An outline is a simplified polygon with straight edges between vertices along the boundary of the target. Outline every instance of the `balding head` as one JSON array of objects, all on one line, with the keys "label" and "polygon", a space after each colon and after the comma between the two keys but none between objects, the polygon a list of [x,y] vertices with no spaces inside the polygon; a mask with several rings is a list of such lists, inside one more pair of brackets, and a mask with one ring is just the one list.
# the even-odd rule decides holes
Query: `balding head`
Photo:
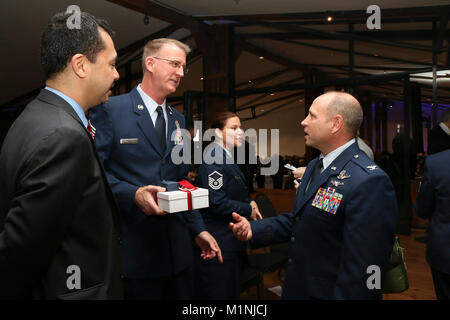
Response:
[{"label": "balding head", "polygon": [[352,137],[356,137],[359,129],[363,120],[363,112],[360,103],[351,95],[344,92],[332,91],[324,94],[318,98],[322,99],[323,97],[324,102],[327,107],[327,114],[329,118],[330,118],[336,115],[341,115],[343,119],[346,130]]},{"label": "balding head", "polygon": [[358,130],[362,122],[363,116],[362,110],[360,104],[354,97],[347,93],[333,91],[324,94],[315,99],[309,110],[308,116],[303,120],[301,124],[304,128],[306,145],[312,147],[316,148],[321,151],[324,155],[342,145],[351,139],[355,138]]}]

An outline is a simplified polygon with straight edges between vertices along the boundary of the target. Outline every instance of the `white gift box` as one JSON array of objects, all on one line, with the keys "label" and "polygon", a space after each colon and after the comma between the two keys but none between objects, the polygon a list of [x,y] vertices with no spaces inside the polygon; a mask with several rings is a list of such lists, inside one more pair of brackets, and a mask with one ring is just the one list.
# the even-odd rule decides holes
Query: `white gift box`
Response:
[{"label": "white gift box", "polygon": [[[188,192],[180,191],[168,191],[164,192],[157,192],[158,206],[164,211],[171,213],[186,211],[190,210],[188,206]],[[209,207],[209,201],[208,196],[209,194],[208,189],[201,188],[197,188],[196,190],[191,191],[192,207],[191,209],[198,209],[205,208]]]}]

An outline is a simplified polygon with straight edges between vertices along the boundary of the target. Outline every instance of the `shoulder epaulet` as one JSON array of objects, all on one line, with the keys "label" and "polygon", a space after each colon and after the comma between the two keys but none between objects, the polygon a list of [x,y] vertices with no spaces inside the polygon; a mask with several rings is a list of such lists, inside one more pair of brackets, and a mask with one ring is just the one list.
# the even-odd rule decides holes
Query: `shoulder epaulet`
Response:
[{"label": "shoulder epaulet", "polygon": [[369,174],[372,174],[381,171],[380,167],[377,165],[362,152],[360,152],[352,156],[352,162],[353,162],[360,167]]}]

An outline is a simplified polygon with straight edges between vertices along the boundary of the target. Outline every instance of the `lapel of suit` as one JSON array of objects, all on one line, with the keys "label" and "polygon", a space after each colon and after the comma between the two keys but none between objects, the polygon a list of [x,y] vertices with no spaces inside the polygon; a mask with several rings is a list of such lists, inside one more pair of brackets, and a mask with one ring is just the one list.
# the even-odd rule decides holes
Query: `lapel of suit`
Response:
[{"label": "lapel of suit", "polygon": [[137,125],[147,139],[153,147],[156,152],[163,158],[163,155],[160,144],[158,140],[156,131],[154,127],[153,122],[147,109],[139,93],[135,87],[130,93],[130,95],[132,102],[132,107],[133,111],[137,118]]},{"label": "lapel of suit", "polygon": [[86,133],[91,143],[94,155],[99,166],[106,192],[111,204],[112,216],[116,234],[121,235],[121,220],[119,210],[114,196],[111,189],[108,181],[102,164],[98,156],[96,146],[92,137],[75,111],[69,103],[54,93],[47,90],[42,90],[37,98],[41,100],[56,106],[71,116],[79,123]]},{"label": "lapel of suit", "polygon": [[350,161],[352,157],[360,152],[357,143],[353,143],[338,156],[321,174],[316,180],[317,181],[311,183],[306,191],[305,190],[312,173],[314,167],[318,160],[318,158],[314,159],[308,166],[303,179],[305,179],[297,192],[295,207],[294,205],[295,214],[298,214],[301,209],[316,193],[320,186],[321,186],[332,176],[337,176],[343,169],[346,164]]},{"label": "lapel of suit", "polygon": [[36,98],[40,100],[58,107],[61,111],[62,110],[68,114],[76,120],[85,130],[88,134],[90,137],[90,135],[83,123],[75,111],[69,103],[65,100],[56,94],[48,90],[44,89],[43,89]]},{"label": "lapel of suit", "polygon": [[300,208],[304,205],[305,201],[305,190],[312,173],[312,171],[316,164],[319,158],[315,158],[309,163],[302,178],[302,181],[297,191],[294,206],[294,212],[298,212]]},{"label": "lapel of suit", "polygon": [[168,156],[170,153],[174,145],[174,141],[172,139],[172,134],[177,128],[175,124],[175,120],[179,122],[176,118],[172,109],[173,108],[166,104],[167,124],[166,146],[165,155],[164,153],[164,158]]}]

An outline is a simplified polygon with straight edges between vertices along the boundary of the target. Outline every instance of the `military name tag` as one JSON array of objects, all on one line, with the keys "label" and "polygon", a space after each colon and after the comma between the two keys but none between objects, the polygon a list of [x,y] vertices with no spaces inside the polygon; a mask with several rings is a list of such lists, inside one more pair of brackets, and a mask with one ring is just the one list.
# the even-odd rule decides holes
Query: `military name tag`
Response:
[{"label": "military name tag", "polygon": [[313,201],[312,206],[332,214],[334,215],[336,213],[339,206],[342,200],[343,196],[342,194],[336,192],[336,189],[329,187],[327,189],[323,188],[319,188]]},{"label": "military name tag", "polygon": [[138,144],[138,140],[139,142],[138,138],[130,138],[128,139],[120,139],[120,144]]}]

